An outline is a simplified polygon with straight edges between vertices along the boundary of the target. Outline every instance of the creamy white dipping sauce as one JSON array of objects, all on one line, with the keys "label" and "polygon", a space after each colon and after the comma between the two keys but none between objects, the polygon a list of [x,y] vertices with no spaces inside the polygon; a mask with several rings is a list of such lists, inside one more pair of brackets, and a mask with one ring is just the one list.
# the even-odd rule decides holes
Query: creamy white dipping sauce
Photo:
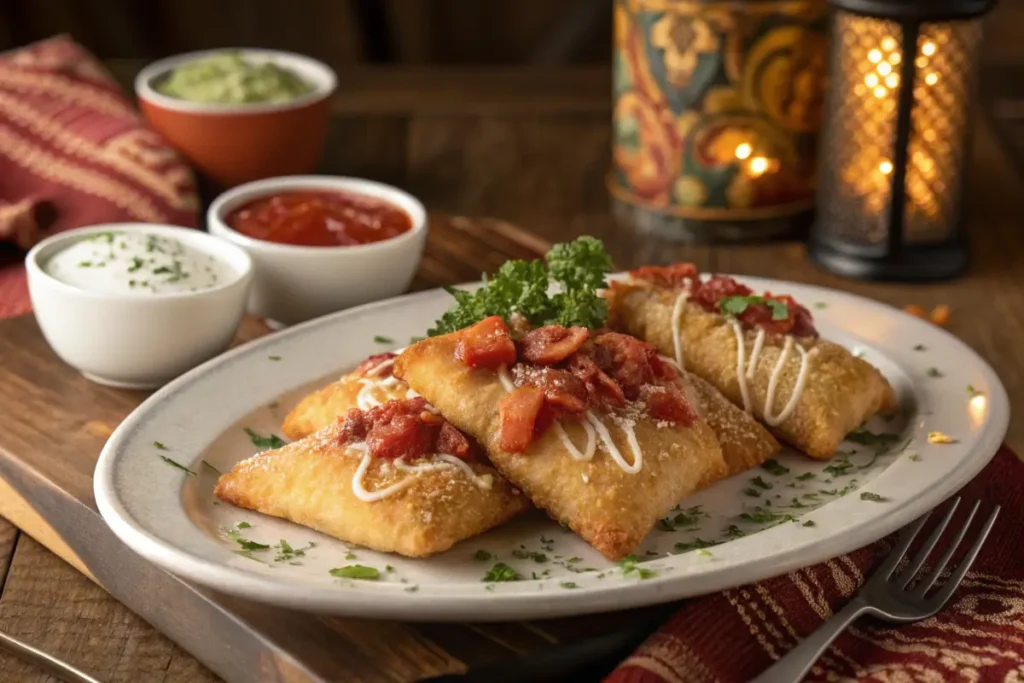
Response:
[{"label": "creamy white dipping sauce", "polygon": [[111,294],[162,294],[192,292],[208,289],[227,283],[237,277],[237,273],[228,265],[209,254],[189,246],[176,239],[148,233],[144,230],[126,230],[99,233],[77,242],[57,253],[46,262],[43,269],[47,274],[64,283],[91,292]]}]

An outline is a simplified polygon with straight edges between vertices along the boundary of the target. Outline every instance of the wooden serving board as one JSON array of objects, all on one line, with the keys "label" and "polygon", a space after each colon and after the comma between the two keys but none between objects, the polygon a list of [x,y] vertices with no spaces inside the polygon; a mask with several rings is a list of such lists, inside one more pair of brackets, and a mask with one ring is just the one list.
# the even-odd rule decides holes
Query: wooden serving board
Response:
[{"label": "wooden serving board", "polygon": [[[600,677],[672,611],[671,605],[613,614],[535,622],[491,624],[419,624],[321,617],[255,604],[192,585],[152,565],[123,545],[105,525],[94,504],[92,478],[96,460],[110,433],[148,394],[94,385],[57,358],[46,343],[31,315],[0,322],[0,404],[5,421],[0,434],[0,513],[56,553],[228,681],[353,682],[444,680],[453,674],[463,680],[499,681],[588,680]],[[426,252],[413,288],[422,289],[478,279],[482,270],[494,270],[509,258],[534,258],[548,250],[548,242],[503,221],[432,215]],[[271,332],[262,322],[249,317],[238,332],[238,344]]]}]

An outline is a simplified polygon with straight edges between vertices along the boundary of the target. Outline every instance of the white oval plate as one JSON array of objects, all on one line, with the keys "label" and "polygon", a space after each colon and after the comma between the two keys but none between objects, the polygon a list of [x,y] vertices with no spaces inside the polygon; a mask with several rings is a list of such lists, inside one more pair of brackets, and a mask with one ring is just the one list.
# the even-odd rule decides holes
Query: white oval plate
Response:
[{"label": "white oval plate", "polygon": [[[221,591],[288,607],[342,615],[409,620],[496,620],[541,618],[629,608],[722,590],[791,571],[861,547],[901,527],[944,500],[980,471],[996,452],[1007,428],[1009,413],[1006,393],[992,369],[961,341],[935,326],[877,302],[833,290],[756,278],[740,278],[755,289],[788,292],[812,309],[821,335],[862,353],[889,377],[907,408],[903,416],[888,423],[876,418],[868,429],[893,434],[885,448],[847,442],[839,459],[820,463],[788,450],[777,459],[782,469],[758,469],[719,483],[687,499],[640,547],[636,564],[615,565],[541,513],[533,512],[432,558],[417,560],[357,548],[293,524],[214,501],[215,468],[223,472],[256,450],[243,428],[263,434],[278,432],[283,417],[306,391],[321,386],[387,346],[374,341],[375,335],[394,339],[396,348],[427,329],[452,301],[439,289],[361,307],[293,327],[230,352],[195,369],[156,392],[119,426],[104,448],[95,470],[95,496],[101,514],[120,539],[140,554],[175,574]],[[328,570],[354,563],[379,568],[380,581],[335,579]],[[487,584],[482,577],[497,560],[513,566],[523,580]],[[244,521],[241,537],[273,547],[244,554],[227,532]],[[942,431],[956,441],[944,445],[928,443],[929,431]],[[300,556],[281,555],[281,539],[294,549],[316,544]],[[167,463],[161,455],[193,469],[195,477]],[[694,552],[693,547],[719,541],[718,545]]]}]

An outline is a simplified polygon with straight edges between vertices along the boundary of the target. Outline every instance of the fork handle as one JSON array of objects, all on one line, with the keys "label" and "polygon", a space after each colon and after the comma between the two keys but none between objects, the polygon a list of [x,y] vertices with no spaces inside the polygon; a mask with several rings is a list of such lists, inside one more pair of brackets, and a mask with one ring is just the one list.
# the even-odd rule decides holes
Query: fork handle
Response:
[{"label": "fork handle", "polygon": [[751,683],[795,683],[802,680],[808,671],[834,640],[848,625],[870,609],[867,603],[858,595],[842,609],[809,636],[800,642],[784,656],[759,676]]}]

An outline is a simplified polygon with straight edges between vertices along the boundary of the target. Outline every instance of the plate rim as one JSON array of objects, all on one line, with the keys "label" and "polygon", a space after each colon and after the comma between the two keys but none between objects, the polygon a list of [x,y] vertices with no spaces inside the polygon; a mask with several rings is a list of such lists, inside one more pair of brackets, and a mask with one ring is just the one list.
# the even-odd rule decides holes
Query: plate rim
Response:
[{"label": "plate rim", "polygon": [[[1010,415],[1008,394],[993,367],[968,344],[943,328],[928,325],[929,334],[940,335],[973,360],[989,384],[989,423],[979,432],[977,441],[959,460],[943,482],[897,504],[882,519],[858,525],[848,531],[783,551],[780,555],[763,556],[701,576],[701,589],[689,592],[685,573],[667,574],[637,583],[612,583],[582,591],[510,593],[480,591],[479,595],[438,596],[405,592],[403,584],[380,583],[374,591],[340,590],[329,601],[324,599],[325,588],[300,582],[284,582],[199,557],[150,533],[126,508],[118,496],[114,480],[119,447],[145,418],[164,401],[187,388],[199,378],[241,356],[255,353],[295,335],[302,335],[345,319],[437,296],[442,288],[434,288],[336,312],[245,343],[192,369],[155,392],[131,412],[111,434],[96,463],[93,489],[97,508],[109,527],[125,545],[171,574],[202,585],[259,602],[313,612],[358,617],[388,618],[406,621],[497,621],[521,618],[547,618],[603,612],[667,602],[697,595],[704,595],[771,578],[851,552],[888,535],[942,503],[982,470],[998,452],[1008,428]],[[897,308],[857,294],[816,285],[745,275],[732,276],[767,289],[789,284],[833,300],[842,299],[889,316],[895,314],[915,323],[929,325]],[[468,288],[480,283],[463,283],[455,287]],[[629,594],[628,605],[623,604],[622,592]],[[758,535],[779,531],[773,528],[761,531]]]}]

